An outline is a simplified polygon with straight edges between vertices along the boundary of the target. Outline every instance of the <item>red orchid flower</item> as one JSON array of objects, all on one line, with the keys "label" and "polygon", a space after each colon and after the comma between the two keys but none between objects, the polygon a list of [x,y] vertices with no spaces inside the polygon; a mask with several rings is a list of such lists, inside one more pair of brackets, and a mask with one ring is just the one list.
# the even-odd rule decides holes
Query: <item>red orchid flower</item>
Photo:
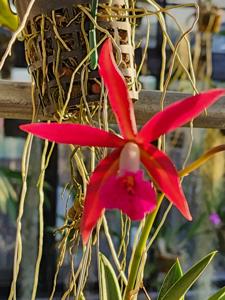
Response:
[{"label": "red orchid flower", "polygon": [[162,135],[167,133],[195,118],[206,108],[212,104],[225,94],[225,89],[212,90],[177,102],[169,106],[163,111],[156,114],[152,119],[147,122],[138,133],[137,130],[132,101],[129,97],[128,90],[125,81],[118,68],[114,59],[111,42],[109,38],[103,45],[99,60],[99,72],[108,91],[109,101],[118,123],[121,136],[96,128],[86,125],[75,124],[39,123],[30,124],[21,126],[22,130],[29,132],[41,138],[60,143],[84,146],[91,146],[115,148],[105,159],[101,160],[90,179],[84,204],[84,210],[81,222],[81,231],[84,244],[88,241],[90,235],[104,209],[119,209],[133,220],[139,220],[156,208],[156,195],[155,190],[151,182],[145,180],[140,166],[141,162],[147,170],[154,183],[188,220],[192,219],[180,182],[177,171],[168,156],[150,143]]}]

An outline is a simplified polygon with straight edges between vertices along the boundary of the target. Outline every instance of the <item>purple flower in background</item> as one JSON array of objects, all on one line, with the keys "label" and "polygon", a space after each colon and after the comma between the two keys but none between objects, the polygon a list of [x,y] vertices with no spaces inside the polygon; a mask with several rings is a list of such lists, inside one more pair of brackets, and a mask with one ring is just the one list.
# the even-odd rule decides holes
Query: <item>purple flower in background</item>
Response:
[{"label": "purple flower in background", "polygon": [[211,213],[209,217],[209,219],[213,225],[217,226],[221,224],[222,222],[221,218],[220,217],[217,213],[213,212],[215,213]]}]

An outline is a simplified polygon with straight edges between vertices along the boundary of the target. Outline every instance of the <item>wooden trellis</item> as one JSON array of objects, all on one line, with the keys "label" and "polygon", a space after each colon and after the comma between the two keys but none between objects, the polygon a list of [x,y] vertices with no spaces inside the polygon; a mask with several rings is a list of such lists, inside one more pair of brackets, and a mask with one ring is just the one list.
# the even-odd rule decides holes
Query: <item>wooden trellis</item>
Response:
[{"label": "wooden trellis", "polygon": [[[18,119],[31,120],[32,115],[31,92],[31,88],[30,83],[26,83],[7,81],[0,81],[0,117],[10,119]],[[135,104],[135,112],[138,124],[142,125],[153,115],[160,110],[160,97],[161,93],[158,91],[146,91],[142,90],[140,94],[140,98]],[[200,117],[196,118],[194,122],[194,127],[205,128],[212,128],[225,129],[225,97],[220,99],[220,100],[207,110],[207,113],[202,113]],[[165,102],[165,106],[173,102],[188,96],[188,94],[181,93],[177,92],[167,92]],[[41,110],[38,117],[42,120],[47,119],[42,115]],[[113,122],[112,117],[109,122]]]}]

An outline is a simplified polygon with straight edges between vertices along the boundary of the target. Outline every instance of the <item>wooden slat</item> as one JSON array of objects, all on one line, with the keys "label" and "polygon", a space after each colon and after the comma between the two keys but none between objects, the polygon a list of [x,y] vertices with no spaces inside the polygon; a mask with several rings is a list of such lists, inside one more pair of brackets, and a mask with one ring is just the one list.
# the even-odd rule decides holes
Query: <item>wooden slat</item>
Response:
[{"label": "wooden slat", "polygon": [[30,120],[32,115],[31,92],[31,87],[29,83],[14,82],[1,80],[0,83],[0,117],[2,118],[15,119],[25,119]]},{"label": "wooden slat", "polygon": [[[31,88],[29,83],[25,83],[6,81],[0,81],[0,118],[23,119],[30,120],[32,115],[31,94]],[[135,104],[135,112],[138,124],[142,125],[154,114],[159,111],[160,107],[160,97],[161,93],[158,91],[142,91],[140,94],[140,98]],[[207,110],[207,115],[204,113],[194,121],[194,126],[202,128],[216,128],[225,129],[225,96],[223,98]],[[189,95],[176,92],[168,92],[166,97],[165,106]],[[41,119],[45,119],[40,113],[39,118]],[[113,118],[109,121],[113,122]]]}]

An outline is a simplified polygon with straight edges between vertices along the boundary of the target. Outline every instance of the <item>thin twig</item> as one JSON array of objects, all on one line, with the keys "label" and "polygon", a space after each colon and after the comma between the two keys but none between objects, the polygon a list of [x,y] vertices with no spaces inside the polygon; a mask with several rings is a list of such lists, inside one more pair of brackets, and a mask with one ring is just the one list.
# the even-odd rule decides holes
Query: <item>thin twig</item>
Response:
[{"label": "thin twig", "polygon": [[32,8],[35,2],[35,0],[31,0],[24,15],[23,19],[18,28],[14,33],[11,38],[9,42],[6,50],[2,57],[1,61],[0,62],[0,71],[1,71],[7,58],[7,57],[11,55],[12,46],[13,46],[17,38],[20,34],[24,28],[26,24],[28,18],[30,14]]}]

